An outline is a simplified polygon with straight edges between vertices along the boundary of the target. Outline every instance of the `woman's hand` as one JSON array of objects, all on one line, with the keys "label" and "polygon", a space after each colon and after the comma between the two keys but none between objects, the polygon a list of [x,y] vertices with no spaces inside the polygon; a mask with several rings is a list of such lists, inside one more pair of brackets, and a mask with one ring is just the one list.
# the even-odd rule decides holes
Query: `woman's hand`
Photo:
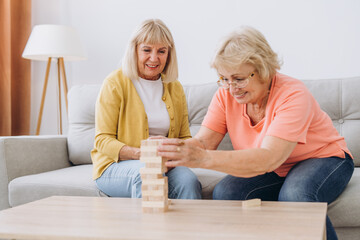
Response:
[{"label": "woman's hand", "polygon": [[206,160],[210,157],[208,151],[199,147],[193,145],[186,141],[179,139],[172,138],[170,139],[164,139],[162,143],[158,148],[158,155],[166,158],[171,160],[166,162],[166,166],[168,167],[185,166],[194,168],[203,167]]},{"label": "woman's hand", "polygon": [[[162,140],[165,139],[169,139],[167,137],[160,135],[156,135],[158,136],[152,136],[147,139],[158,139]],[[166,173],[173,169],[175,167],[168,167],[167,165],[167,171],[164,173]]]},{"label": "woman's hand", "polygon": [[118,157],[119,160],[138,160],[140,157],[140,148],[130,147],[132,146],[124,145],[119,152]]}]

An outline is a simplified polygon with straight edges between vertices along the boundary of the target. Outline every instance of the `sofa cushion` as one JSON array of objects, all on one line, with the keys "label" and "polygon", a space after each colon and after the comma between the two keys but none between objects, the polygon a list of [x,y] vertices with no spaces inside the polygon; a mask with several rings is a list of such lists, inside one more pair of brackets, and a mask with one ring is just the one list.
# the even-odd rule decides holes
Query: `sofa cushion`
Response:
[{"label": "sofa cushion", "polygon": [[[215,82],[213,83],[209,83],[197,85],[184,85],[184,90],[187,101],[188,111],[188,116],[191,134],[194,137],[199,130],[202,122],[206,114],[211,101],[213,96],[219,88]],[[232,144],[230,138],[227,133],[224,138],[218,147],[218,149],[225,150],[233,150]]]},{"label": "sofa cushion", "polygon": [[328,210],[328,214],[332,222],[335,227],[360,227],[360,210],[359,206],[360,200],[360,168],[355,168],[353,175],[349,183],[344,191],[334,202],[330,204]]},{"label": "sofa cushion", "polygon": [[311,80],[304,80],[305,84],[318,102],[321,108],[329,115],[338,131],[344,138],[354,158],[354,162],[356,166],[360,166],[360,150],[359,146],[360,138],[359,140],[360,132],[360,95],[355,89],[360,89],[360,77],[353,77],[355,78],[337,79]]},{"label": "sofa cushion", "polygon": [[215,186],[221,179],[227,175],[227,174],[220,172],[212,170],[207,169],[195,168],[191,168],[191,169],[197,176],[202,186],[202,198],[205,199],[212,199],[212,196],[213,190]]},{"label": "sofa cushion", "polygon": [[16,178],[9,183],[9,202],[12,207],[29,202],[56,195],[63,196],[105,196],[101,191],[97,189],[95,183],[92,179],[92,165],[83,165],[64,168],[63,169],[25,176]]},{"label": "sofa cushion", "polygon": [[75,165],[86,164],[90,164],[92,163],[90,155],[90,151],[92,150],[94,144],[95,130],[95,105],[96,101],[101,85],[79,85],[71,88],[68,94],[68,122],[69,126],[68,135],[68,144],[69,160]]}]

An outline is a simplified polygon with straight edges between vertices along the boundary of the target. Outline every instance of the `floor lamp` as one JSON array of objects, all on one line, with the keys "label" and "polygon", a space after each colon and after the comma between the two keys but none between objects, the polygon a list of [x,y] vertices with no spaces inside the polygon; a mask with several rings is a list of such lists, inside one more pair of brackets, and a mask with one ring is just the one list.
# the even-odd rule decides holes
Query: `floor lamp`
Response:
[{"label": "floor lamp", "polygon": [[75,29],[69,26],[57,25],[36,25],[33,29],[21,57],[32,60],[47,61],[47,64],[42,94],[40,107],[37,124],[36,135],[39,135],[41,125],[43,110],[45,99],[51,64],[52,60],[57,60],[57,70],[59,102],[60,134],[62,134],[62,121],[61,98],[61,77],[62,81],[66,106],[66,110],[68,110],[67,101],[67,89],[68,91],[64,61],[86,60],[85,53],[79,37]]}]

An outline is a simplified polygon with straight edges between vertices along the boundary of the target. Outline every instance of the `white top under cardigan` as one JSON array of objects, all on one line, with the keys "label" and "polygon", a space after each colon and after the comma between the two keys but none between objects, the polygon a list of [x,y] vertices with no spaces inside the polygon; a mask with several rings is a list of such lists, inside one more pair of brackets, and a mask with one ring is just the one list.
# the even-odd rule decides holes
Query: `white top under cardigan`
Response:
[{"label": "white top under cardigan", "polygon": [[133,83],[141,99],[144,106],[148,121],[149,131],[149,136],[157,136],[155,135],[167,136],[169,131],[170,123],[169,115],[165,103],[162,99],[163,93],[163,84],[161,78],[157,80],[148,80],[140,78],[137,80],[132,80]]}]

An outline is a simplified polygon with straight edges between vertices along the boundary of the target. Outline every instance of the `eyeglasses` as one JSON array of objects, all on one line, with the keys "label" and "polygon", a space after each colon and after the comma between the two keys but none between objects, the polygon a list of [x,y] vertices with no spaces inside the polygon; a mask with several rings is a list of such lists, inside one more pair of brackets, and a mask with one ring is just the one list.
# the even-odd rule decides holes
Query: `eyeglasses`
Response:
[{"label": "eyeglasses", "polygon": [[232,86],[238,88],[243,88],[247,86],[249,82],[249,81],[255,74],[255,72],[253,72],[245,79],[236,79],[231,82],[227,79],[221,76],[217,82],[218,86],[223,88],[227,90],[228,89]]}]

